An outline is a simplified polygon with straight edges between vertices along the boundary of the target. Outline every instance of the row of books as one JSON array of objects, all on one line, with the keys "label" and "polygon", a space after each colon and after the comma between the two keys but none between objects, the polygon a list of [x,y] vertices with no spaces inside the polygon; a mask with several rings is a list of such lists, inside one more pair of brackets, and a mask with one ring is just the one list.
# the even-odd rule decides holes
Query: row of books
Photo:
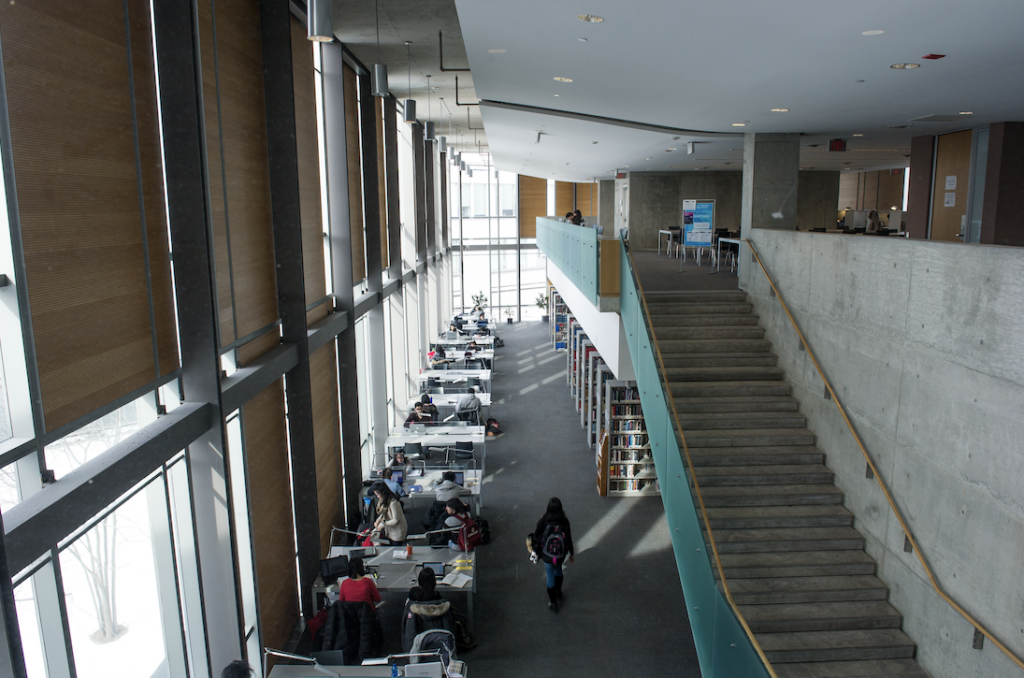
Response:
[{"label": "row of books", "polygon": [[656,492],[657,488],[657,480],[652,478],[650,479],[637,479],[631,480],[609,479],[609,491],[618,492],[632,492],[643,491],[649,487],[651,492]]},{"label": "row of books", "polygon": [[641,419],[621,419],[612,421],[612,432],[625,431],[640,431],[644,430],[644,421]]},{"label": "row of books", "polygon": [[612,448],[627,447],[640,447],[648,443],[648,438],[646,433],[637,433],[639,434],[621,435],[611,435],[610,440],[610,445]]},{"label": "row of books", "polygon": [[622,388],[616,388],[613,392],[614,399],[618,401],[627,401],[634,400],[638,401],[640,398],[638,389],[635,387],[624,387]]},{"label": "row of books", "polygon": [[634,416],[641,417],[643,416],[642,407],[641,405],[611,405],[611,416]]},{"label": "row of books", "polygon": [[634,462],[653,463],[653,461],[648,455],[648,451],[639,449],[633,450],[612,449],[610,452],[610,461],[613,463],[629,463]]},{"label": "row of books", "polygon": [[650,475],[652,467],[640,465],[616,465],[612,464],[609,470],[609,477],[614,478],[633,478],[644,472],[646,477]]}]

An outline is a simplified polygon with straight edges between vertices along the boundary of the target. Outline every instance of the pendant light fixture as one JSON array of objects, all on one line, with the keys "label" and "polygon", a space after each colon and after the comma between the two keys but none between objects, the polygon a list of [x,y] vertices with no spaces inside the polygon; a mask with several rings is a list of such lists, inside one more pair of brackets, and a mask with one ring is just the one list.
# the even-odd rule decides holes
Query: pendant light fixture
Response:
[{"label": "pendant light fixture", "polygon": [[310,0],[307,7],[308,33],[308,40],[316,42],[332,42],[334,39],[332,25],[332,4],[331,0]]},{"label": "pendant light fixture", "polygon": [[409,86],[408,98],[404,102],[403,121],[407,123],[412,123],[416,122],[416,101],[411,96],[411,48],[410,50],[411,41],[404,41],[407,48],[408,74],[408,88]]},{"label": "pendant light fixture", "polygon": [[377,0],[375,0],[375,9],[377,40],[378,58],[377,63],[373,65],[372,89],[373,96],[387,98],[390,94],[388,84],[387,64],[382,63],[380,46],[379,27],[379,12]]}]

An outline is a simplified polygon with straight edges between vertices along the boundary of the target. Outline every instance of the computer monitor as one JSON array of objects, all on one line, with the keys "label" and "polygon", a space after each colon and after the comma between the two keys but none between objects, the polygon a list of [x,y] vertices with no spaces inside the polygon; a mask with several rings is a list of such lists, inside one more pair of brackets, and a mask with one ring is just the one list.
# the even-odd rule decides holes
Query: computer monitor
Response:
[{"label": "computer monitor", "polygon": [[392,469],[392,473],[391,480],[399,484],[403,483],[404,479],[404,469]]},{"label": "computer monitor", "polygon": [[443,578],[445,569],[445,562],[423,562],[423,568],[433,570],[438,579]]},{"label": "computer monitor", "polygon": [[461,471],[457,471],[459,472],[454,472],[455,478],[455,483],[460,486],[464,486],[465,480],[465,473]]}]

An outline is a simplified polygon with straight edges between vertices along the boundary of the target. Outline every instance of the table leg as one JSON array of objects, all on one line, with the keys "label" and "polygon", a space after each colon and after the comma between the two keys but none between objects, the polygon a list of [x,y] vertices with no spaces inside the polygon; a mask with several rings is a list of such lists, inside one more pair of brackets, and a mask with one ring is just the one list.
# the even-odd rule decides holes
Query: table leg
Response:
[{"label": "table leg", "polygon": [[660,232],[658,235],[657,247],[658,245],[657,255],[661,256],[660,255],[660,249],[661,241],[660,239],[662,234]]},{"label": "table leg", "polygon": [[721,250],[721,244],[720,239],[717,245],[716,270],[716,272],[720,272]]}]

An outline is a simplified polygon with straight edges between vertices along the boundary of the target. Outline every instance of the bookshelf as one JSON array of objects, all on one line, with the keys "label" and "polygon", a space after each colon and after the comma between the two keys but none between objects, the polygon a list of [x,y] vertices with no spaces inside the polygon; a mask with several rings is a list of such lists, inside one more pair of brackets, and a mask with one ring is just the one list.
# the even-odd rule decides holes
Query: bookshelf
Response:
[{"label": "bookshelf", "polygon": [[590,396],[590,385],[587,368],[591,355],[598,355],[593,343],[587,338],[583,338],[579,343],[575,368],[576,372],[577,388],[575,403],[576,410],[580,415],[580,426],[585,428],[585,419],[588,400]]},{"label": "bookshelf", "polygon": [[552,337],[552,346],[557,350],[566,350],[568,345],[568,327],[571,316],[568,307],[556,290],[552,286],[549,293],[549,315],[551,319]]},{"label": "bookshelf", "polygon": [[578,385],[576,368],[576,364],[580,341],[587,338],[587,336],[582,327],[575,319],[570,319],[569,342],[569,347],[567,353],[566,375],[572,397],[576,399]]},{"label": "bookshelf", "polygon": [[587,405],[582,414],[584,427],[587,431],[587,443],[592,449],[598,438],[601,418],[597,416],[601,391],[604,387],[604,383],[609,372],[600,353],[594,351],[590,356],[587,366]]},{"label": "bookshelf", "polygon": [[658,496],[660,492],[647,434],[636,382],[608,379],[604,385],[604,432],[602,436],[602,445],[598,453],[598,477],[606,479],[606,496]]}]

